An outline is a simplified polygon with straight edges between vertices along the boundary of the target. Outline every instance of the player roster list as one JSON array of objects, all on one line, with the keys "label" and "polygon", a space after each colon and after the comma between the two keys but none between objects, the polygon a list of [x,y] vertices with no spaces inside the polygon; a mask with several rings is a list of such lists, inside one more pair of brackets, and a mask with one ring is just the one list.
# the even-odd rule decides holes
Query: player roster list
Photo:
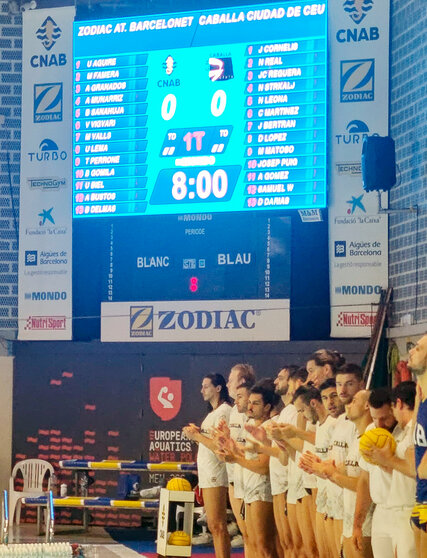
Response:
[{"label": "player roster list", "polygon": [[327,97],[326,2],[284,2],[274,4],[110,20],[80,21],[74,23],[73,168],[73,216],[93,217],[306,208],[326,206],[326,101]]}]

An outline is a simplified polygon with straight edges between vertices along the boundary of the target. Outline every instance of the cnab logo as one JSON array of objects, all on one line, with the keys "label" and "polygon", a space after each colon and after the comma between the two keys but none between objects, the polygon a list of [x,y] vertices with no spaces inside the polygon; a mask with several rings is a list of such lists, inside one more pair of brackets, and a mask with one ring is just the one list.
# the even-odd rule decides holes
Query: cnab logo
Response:
[{"label": "cnab logo", "polygon": [[375,59],[364,59],[362,60],[347,60],[341,61],[340,70],[340,102],[357,102],[374,101]]},{"label": "cnab logo", "polygon": [[172,380],[168,377],[155,377],[150,379],[150,404],[154,413],[164,421],[168,421],[174,418],[178,413],[181,407],[182,395],[182,384],[181,380]]},{"label": "cnab logo", "polygon": [[153,337],[153,322],[154,310],[153,306],[130,306],[130,337]]},{"label": "cnab logo", "polygon": [[373,7],[373,0],[345,0],[343,5],[344,11],[348,13],[351,18],[356,24],[360,24],[367,14]]},{"label": "cnab logo", "polygon": [[36,37],[40,40],[47,51],[49,51],[60,37],[62,33],[60,28],[53,19],[49,15],[45,20],[40,27],[36,32]]},{"label": "cnab logo", "polygon": [[58,122],[62,121],[63,107],[63,83],[48,83],[44,84],[34,84],[34,123],[53,122]]},{"label": "cnab logo", "polygon": [[350,42],[354,42],[375,41],[380,39],[380,32],[379,28],[375,26],[367,27],[360,27],[359,25],[373,6],[373,0],[346,0],[343,4],[344,11],[348,13],[351,18],[359,27],[348,29],[339,29],[336,35],[337,41],[341,43]]}]

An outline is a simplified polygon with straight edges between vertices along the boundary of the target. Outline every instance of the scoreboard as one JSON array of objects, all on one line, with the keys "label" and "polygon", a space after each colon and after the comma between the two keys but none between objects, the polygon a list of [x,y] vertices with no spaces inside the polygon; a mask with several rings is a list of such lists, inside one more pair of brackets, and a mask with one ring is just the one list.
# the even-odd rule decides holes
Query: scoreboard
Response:
[{"label": "scoreboard", "polygon": [[104,235],[108,244],[108,250],[103,251],[103,261],[102,301],[107,302],[117,302],[133,300],[217,300],[290,299],[291,217],[251,213],[232,220],[229,214],[203,214],[160,217],[111,220],[107,226]]},{"label": "scoreboard", "polygon": [[77,218],[167,214],[317,208],[326,206],[326,179],[327,23],[326,2],[301,1],[147,16],[74,22],[73,143],[73,216]]}]

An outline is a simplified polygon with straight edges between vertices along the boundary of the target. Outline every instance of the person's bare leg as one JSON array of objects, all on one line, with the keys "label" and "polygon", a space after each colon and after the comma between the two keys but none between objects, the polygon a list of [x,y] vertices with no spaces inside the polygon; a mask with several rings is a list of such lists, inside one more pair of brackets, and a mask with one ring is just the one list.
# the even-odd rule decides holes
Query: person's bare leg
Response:
[{"label": "person's bare leg", "polygon": [[[275,543],[275,528],[273,507],[272,502],[256,501],[246,505],[246,516],[249,520],[247,525],[250,538],[254,540],[254,545],[257,558],[278,558]],[[253,529],[253,538],[252,536]]]},{"label": "person's bare leg", "polygon": [[290,556],[293,547],[292,536],[287,515],[286,500],[286,492],[273,496],[273,506],[275,523],[281,546],[286,557]]},{"label": "person's bare leg", "polygon": [[305,552],[304,550],[302,536],[299,524],[298,523],[296,511],[296,504],[289,504],[289,502],[287,506],[288,512],[288,516],[290,529],[292,534],[293,547],[293,551],[292,556],[295,558],[305,557]]},{"label": "person's bare leg", "polygon": [[316,539],[318,547],[319,558],[329,558],[330,555],[328,546],[326,530],[326,525],[327,521],[322,513],[316,512]]},{"label": "person's bare leg", "polygon": [[249,545],[245,520],[241,516],[241,511],[243,500],[239,498],[235,498],[234,493],[234,486],[229,485],[229,498],[232,510],[236,521],[243,538],[244,544],[244,552],[245,558],[256,558],[253,554],[252,550]]},{"label": "person's bare leg", "polygon": [[318,553],[314,529],[313,525],[311,521],[310,508],[309,500],[312,496],[307,495],[297,502],[296,507],[297,520],[300,527],[301,533],[303,533],[303,544],[307,558],[318,558]]},{"label": "person's bare leg", "polygon": [[371,537],[363,537],[362,540],[363,550],[359,551],[354,545],[351,538],[343,537],[343,546],[344,554],[345,558],[373,558],[371,543]]},{"label": "person's bare leg", "polygon": [[226,518],[227,510],[227,487],[217,487],[213,488],[203,488],[203,495],[204,503],[207,519],[208,529],[212,533],[216,558],[230,558],[230,538],[227,529],[227,522]]},{"label": "person's bare leg", "polygon": [[343,520],[334,519],[333,522],[334,527],[335,543],[337,548],[338,556],[340,556],[341,552],[341,542],[343,530]]},{"label": "person's bare leg", "polygon": [[327,518],[325,522],[325,527],[327,539],[327,544],[330,558],[339,558],[339,555],[337,549],[335,537],[334,524],[334,520],[331,518]]},{"label": "person's bare leg", "polygon": [[413,532],[414,532],[416,548],[417,550],[418,558],[424,558],[427,554],[427,532],[425,532],[421,529],[412,525]]},{"label": "person's bare leg", "polygon": [[308,499],[309,505],[310,513],[311,521],[312,519],[313,530],[315,530],[314,528],[316,521],[316,503],[315,505],[317,493],[317,489],[312,489],[312,493],[313,494],[309,495],[309,501]]}]

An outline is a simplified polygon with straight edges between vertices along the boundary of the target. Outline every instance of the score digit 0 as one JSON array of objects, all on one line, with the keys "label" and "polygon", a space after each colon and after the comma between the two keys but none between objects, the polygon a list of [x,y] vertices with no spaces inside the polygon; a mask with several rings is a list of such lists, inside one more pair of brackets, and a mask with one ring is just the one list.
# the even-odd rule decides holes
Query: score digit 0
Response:
[{"label": "score digit 0", "polygon": [[[227,96],[224,90],[217,90],[212,97],[210,108],[211,108],[211,112],[214,117],[218,117],[222,115],[226,107],[227,101]],[[172,119],[175,114],[177,106],[177,100],[175,94],[167,94],[162,103],[161,110],[161,115],[163,119],[167,121]]]},{"label": "score digit 0", "polygon": [[[224,197],[227,193],[228,187],[228,177],[226,171],[222,169],[218,169],[212,174],[207,170],[203,170],[198,173],[196,180],[196,192],[199,199],[207,199],[212,193],[215,198],[220,199]],[[178,171],[172,176],[173,185],[171,193],[175,200],[180,201],[186,197],[188,190],[186,183],[187,177],[183,171]]]}]

